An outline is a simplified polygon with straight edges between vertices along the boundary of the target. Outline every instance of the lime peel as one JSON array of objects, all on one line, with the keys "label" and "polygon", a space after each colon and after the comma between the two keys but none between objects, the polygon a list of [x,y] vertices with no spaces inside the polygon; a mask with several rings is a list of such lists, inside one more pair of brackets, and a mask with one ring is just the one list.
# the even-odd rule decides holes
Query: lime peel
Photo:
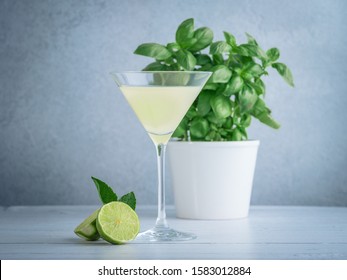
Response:
[{"label": "lime peel", "polygon": [[96,227],[96,220],[98,215],[99,209],[97,209],[87,218],[79,225],[76,227],[74,231],[76,235],[88,241],[94,241],[99,239],[100,237]]}]

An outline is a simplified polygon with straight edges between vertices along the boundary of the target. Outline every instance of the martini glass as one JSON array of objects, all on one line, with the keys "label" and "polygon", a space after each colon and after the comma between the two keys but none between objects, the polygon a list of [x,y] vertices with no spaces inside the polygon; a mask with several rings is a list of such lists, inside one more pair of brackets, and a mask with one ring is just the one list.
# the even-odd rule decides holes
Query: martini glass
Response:
[{"label": "martini glass", "polygon": [[140,71],[138,72],[133,72],[111,73],[112,76],[156,147],[158,171],[158,213],[156,222],[153,228],[139,234],[136,240],[146,242],[184,241],[196,238],[195,234],[177,231],[169,227],[166,219],[165,204],[165,154],[166,146],[171,136],[207,81],[211,74],[210,72],[166,71]]}]

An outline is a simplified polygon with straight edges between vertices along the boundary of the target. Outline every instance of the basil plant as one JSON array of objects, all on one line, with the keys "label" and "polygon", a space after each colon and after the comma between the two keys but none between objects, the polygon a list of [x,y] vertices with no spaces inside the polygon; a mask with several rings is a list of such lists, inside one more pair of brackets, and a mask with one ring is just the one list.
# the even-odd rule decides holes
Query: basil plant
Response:
[{"label": "basil plant", "polygon": [[275,129],[280,127],[279,123],[272,118],[271,113],[264,100],[265,86],[262,77],[268,74],[267,69],[272,66],[290,86],[294,86],[293,79],[290,69],[284,64],[278,61],[281,52],[276,48],[271,48],[265,52],[251,35],[246,33],[248,43],[238,44],[234,36],[228,32],[224,32],[224,41],[213,42],[213,31],[206,26],[194,30],[194,19],[187,19],[180,24],[176,32],[175,42],[169,43],[165,46],[157,43],[148,43],[142,44],[135,50],[135,54],[147,56],[156,60],[145,67],[143,71],[209,71],[213,73],[201,92],[175,131],[173,137],[183,140],[192,141],[238,141],[248,139],[247,130],[251,123],[252,117]]}]

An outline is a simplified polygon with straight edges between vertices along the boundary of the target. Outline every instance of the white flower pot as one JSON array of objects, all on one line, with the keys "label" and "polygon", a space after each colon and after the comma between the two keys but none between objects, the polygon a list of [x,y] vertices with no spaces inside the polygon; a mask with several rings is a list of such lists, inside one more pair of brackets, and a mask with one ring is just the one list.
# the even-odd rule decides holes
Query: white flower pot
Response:
[{"label": "white flower pot", "polygon": [[176,211],[176,216],[180,218],[199,219],[228,219],[243,218],[248,216],[255,167],[259,142],[258,140],[251,140],[247,141],[225,142],[192,142],[170,141],[168,145],[168,152]]}]

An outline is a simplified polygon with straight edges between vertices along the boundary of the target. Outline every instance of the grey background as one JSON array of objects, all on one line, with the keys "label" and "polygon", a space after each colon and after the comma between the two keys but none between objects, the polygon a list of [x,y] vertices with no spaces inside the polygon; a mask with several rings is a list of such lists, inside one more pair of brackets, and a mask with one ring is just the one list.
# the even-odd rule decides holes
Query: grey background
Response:
[{"label": "grey background", "polygon": [[[347,2],[343,0],[325,1],[276,1],[177,0],[167,1],[150,0],[112,1],[30,1],[0,0],[0,189],[0,205],[27,204],[96,204],[98,200],[90,175],[98,177],[113,185],[121,194],[132,190],[136,192],[139,204],[156,204],[156,172],[155,153],[153,145],[108,74],[112,70],[139,70],[152,60],[133,55],[133,50],[142,42],[166,43],[173,41],[176,28],[183,19],[195,17],[197,26],[208,26],[215,32],[215,39],[222,39],[222,30],[233,32],[239,41],[245,41],[244,31],[252,34],[265,49],[275,46],[281,50],[281,60],[291,68],[295,78],[296,88],[290,88],[272,71],[267,82],[267,101],[275,117],[282,125],[281,130],[275,131],[254,121],[249,137],[262,140],[254,180],[252,204],[338,205],[347,206],[346,144],[347,140],[346,110],[347,106],[346,66]],[[173,203],[169,181],[167,203]]]}]

